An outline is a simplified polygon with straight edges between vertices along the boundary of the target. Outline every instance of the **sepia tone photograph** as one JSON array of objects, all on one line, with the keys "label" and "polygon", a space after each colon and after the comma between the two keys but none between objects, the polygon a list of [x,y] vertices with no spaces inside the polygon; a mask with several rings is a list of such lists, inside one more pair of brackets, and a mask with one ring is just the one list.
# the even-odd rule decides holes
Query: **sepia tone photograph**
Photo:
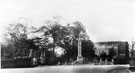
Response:
[{"label": "sepia tone photograph", "polygon": [[135,73],[135,0],[0,0],[0,73]]}]

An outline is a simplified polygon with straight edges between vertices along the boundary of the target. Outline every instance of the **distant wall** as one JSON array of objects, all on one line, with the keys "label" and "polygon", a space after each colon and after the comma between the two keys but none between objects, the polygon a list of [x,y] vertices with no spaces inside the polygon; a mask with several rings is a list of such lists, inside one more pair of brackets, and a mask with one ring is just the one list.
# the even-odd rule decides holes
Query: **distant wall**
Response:
[{"label": "distant wall", "polygon": [[130,58],[128,57],[118,57],[114,59],[114,64],[129,64]]},{"label": "distant wall", "polygon": [[1,68],[18,68],[31,67],[31,59],[29,58],[25,58],[21,59],[11,59],[1,60]]}]

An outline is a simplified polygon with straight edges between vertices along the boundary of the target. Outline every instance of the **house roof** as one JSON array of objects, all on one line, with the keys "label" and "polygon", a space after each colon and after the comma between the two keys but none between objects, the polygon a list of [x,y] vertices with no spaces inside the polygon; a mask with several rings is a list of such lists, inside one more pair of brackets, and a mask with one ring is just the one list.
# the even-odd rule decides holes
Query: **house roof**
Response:
[{"label": "house roof", "polygon": [[126,42],[124,41],[104,41],[102,42],[98,42],[95,44],[105,45],[118,44]]}]

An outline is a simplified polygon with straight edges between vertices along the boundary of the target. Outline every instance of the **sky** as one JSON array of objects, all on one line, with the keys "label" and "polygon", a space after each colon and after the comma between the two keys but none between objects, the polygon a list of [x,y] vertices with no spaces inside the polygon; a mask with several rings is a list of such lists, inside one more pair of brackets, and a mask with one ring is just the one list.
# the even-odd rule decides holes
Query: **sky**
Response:
[{"label": "sky", "polygon": [[2,37],[5,31],[5,27],[9,24],[17,22],[21,22],[29,24],[31,26],[39,27],[43,25],[44,25],[44,21],[50,19],[54,16],[60,16],[60,20],[65,24],[67,23],[71,23],[75,21],[79,21],[83,23],[84,25],[88,34],[93,42],[108,41],[127,41],[132,42],[130,41],[135,40],[135,0],[0,0],[0,34],[1,38],[0,41],[3,41]]}]

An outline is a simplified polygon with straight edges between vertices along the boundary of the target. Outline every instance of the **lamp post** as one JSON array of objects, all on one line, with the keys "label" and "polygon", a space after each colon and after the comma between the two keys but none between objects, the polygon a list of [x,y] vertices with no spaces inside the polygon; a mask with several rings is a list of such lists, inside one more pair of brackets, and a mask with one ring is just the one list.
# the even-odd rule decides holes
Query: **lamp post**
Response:
[{"label": "lamp post", "polygon": [[80,32],[78,40],[78,52],[77,61],[82,62],[83,60],[82,54],[82,50],[81,45],[82,47],[81,40],[81,36],[82,32]]}]

